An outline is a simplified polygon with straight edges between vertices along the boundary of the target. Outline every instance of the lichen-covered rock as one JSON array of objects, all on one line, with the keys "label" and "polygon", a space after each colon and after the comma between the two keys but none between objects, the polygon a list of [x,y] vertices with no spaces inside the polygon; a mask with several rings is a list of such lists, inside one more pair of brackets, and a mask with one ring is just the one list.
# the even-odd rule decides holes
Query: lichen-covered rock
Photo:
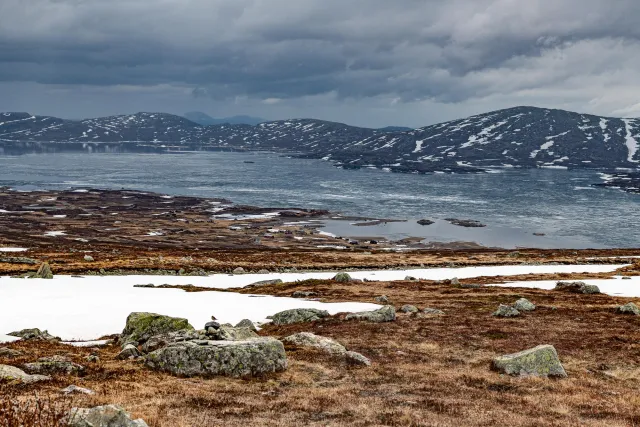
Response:
[{"label": "lichen-covered rock", "polygon": [[380,295],[382,296],[375,297],[374,299],[377,303],[384,304],[389,304],[390,302],[389,298],[385,295]]},{"label": "lichen-covered rock", "polygon": [[503,373],[510,375],[530,375],[548,377],[546,376],[557,377],[568,377],[560,361],[555,348],[550,345],[542,345],[534,348],[525,350],[517,353],[498,357],[493,360],[493,368]]},{"label": "lichen-covered rock", "polygon": [[49,279],[53,279],[53,274],[51,269],[48,263],[46,262],[45,262],[41,264],[33,278]]},{"label": "lichen-covered rock", "polygon": [[207,339],[210,339],[222,341],[242,341],[257,338],[259,337],[251,328],[247,327],[234,327],[230,325],[222,325],[217,329],[213,329],[211,328],[207,330]]},{"label": "lichen-covered rock", "polygon": [[516,317],[520,315],[519,311],[513,307],[507,305],[501,304],[498,308],[493,314],[493,316],[500,317],[504,317],[508,318],[512,317]]},{"label": "lichen-covered rock", "polygon": [[89,408],[73,408],[68,415],[68,427],[149,427],[143,419],[132,420],[131,415],[122,408],[115,405],[108,405]]},{"label": "lichen-covered rock", "polygon": [[432,315],[434,316],[445,315],[445,312],[441,310],[433,308],[424,308],[420,314],[425,315]]},{"label": "lichen-covered rock", "polygon": [[85,255],[84,257],[84,261],[89,262],[93,262],[95,261],[93,257],[89,255]]},{"label": "lichen-covered rock", "polygon": [[272,279],[270,280],[266,280],[255,282],[251,284],[246,286],[245,288],[261,287],[261,286],[276,285],[277,285],[285,283],[280,279]]},{"label": "lichen-covered rock", "polygon": [[37,328],[32,328],[28,329],[22,329],[24,330],[9,333],[8,335],[21,338],[22,340],[29,341],[62,341],[59,337],[52,336],[47,330],[42,331]]},{"label": "lichen-covered rock", "polygon": [[123,345],[130,343],[138,344],[142,344],[153,336],[173,332],[184,330],[195,330],[188,322],[187,319],[172,317],[153,313],[139,312],[133,312],[128,316],[125,327],[121,334],[119,342]]},{"label": "lichen-covered rock", "polygon": [[134,344],[129,343],[124,345],[122,351],[117,355],[117,359],[122,360],[133,359],[137,358],[141,356],[141,354],[137,348]]},{"label": "lichen-covered rock", "polygon": [[237,328],[249,328],[252,332],[257,332],[257,329],[255,325],[251,320],[247,319],[244,319],[234,326]]},{"label": "lichen-covered rock", "polygon": [[368,358],[361,354],[356,352],[351,351],[347,351],[344,355],[346,362],[349,364],[357,366],[370,366],[371,362]]},{"label": "lichen-covered rock", "polygon": [[599,294],[600,292],[599,288],[595,285],[589,285],[581,281],[567,282],[560,281],[556,283],[554,290],[568,292],[586,294]]},{"label": "lichen-covered rock", "polygon": [[401,312],[406,313],[416,313],[419,311],[417,307],[413,305],[403,305],[400,309]]},{"label": "lichen-covered rock", "polygon": [[81,365],[74,363],[62,356],[53,356],[51,357],[45,357],[41,358],[36,362],[23,364],[23,367],[26,372],[30,374],[47,375],[59,374],[74,375],[83,375],[86,369]]},{"label": "lichen-covered rock", "polygon": [[307,332],[303,332],[285,337],[282,341],[283,343],[303,347],[311,347],[316,348],[331,354],[345,354],[347,350],[343,345],[330,338],[320,336]]},{"label": "lichen-covered rock", "polygon": [[[181,330],[179,331],[171,332],[164,334],[155,335],[150,338],[140,347],[143,354],[147,354],[172,343],[201,339],[207,339],[207,336],[202,331],[188,330]],[[137,357],[135,353],[129,355],[124,358]]]},{"label": "lichen-covered rock", "polygon": [[282,371],[288,367],[283,343],[273,338],[259,338],[246,341],[190,341],[172,344],[146,355],[145,364],[152,369],[167,372],[177,376],[189,377],[200,376],[204,377],[221,376],[242,377]]},{"label": "lichen-covered rock", "polygon": [[349,274],[344,272],[342,272],[337,274],[333,277],[334,282],[335,281],[340,282],[350,282],[353,280]]},{"label": "lichen-covered rock", "polygon": [[318,294],[317,292],[309,291],[296,291],[292,293],[292,297],[295,298],[308,298],[318,296]]},{"label": "lichen-covered rock", "polygon": [[520,298],[515,302],[514,307],[517,311],[523,312],[534,311],[536,308],[535,304],[534,304],[525,298]]},{"label": "lichen-covered rock", "polygon": [[381,308],[377,310],[355,313],[351,313],[346,316],[344,320],[362,320],[379,323],[384,322],[390,322],[396,320],[396,315],[395,308],[389,305]]},{"label": "lichen-covered rock", "polygon": [[323,310],[313,309],[301,308],[299,309],[293,309],[284,311],[277,313],[271,317],[273,324],[277,325],[281,325],[316,321],[329,316],[328,312]]},{"label": "lichen-covered rock", "polygon": [[0,380],[4,381],[13,382],[20,382],[26,384],[30,384],[42,381],[46,381],[51,380],[51,377],[43,375],[31,375],[16,367],[11,366],[7,365],[0,365]]},{"label": "lichen-covered rock", "polygon": [[621,314],[638,315],[640,315],[640,308],[632,302],[623,305],[617,308],[617,312]]},{"label": "lichen-covered rock", "polygon": [[244,274],[245,272],[244,268],[240,267],[237,267],[237,268],[233,270],[233,274]]}]

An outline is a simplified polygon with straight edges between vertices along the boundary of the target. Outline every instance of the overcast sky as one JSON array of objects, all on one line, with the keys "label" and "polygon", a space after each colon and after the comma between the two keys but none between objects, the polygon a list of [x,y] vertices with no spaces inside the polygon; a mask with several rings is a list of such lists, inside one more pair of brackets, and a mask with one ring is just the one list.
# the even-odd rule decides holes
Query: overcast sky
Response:
[{"label": "overcast sky", "polygon": [[272,119],[312,117],[365,126],[405,125],[415,127],[515,105],[532,105],[614,116],[640,116],[640,0],[0,0],[0,111],[23,111],[69,118],[79,118],[144,111],[159,111],[180,114],[197,109],[217,117],[246,114]]}]

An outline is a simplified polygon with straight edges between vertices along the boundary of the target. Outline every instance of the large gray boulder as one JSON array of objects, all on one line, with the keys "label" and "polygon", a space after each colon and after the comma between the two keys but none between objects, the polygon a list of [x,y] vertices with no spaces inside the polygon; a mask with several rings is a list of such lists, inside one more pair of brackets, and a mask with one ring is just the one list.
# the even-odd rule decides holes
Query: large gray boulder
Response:
[{"label": "large gray boulder", "polygon": [[528,375],[548,377],[568,377],[560,361],[555,348],[550,345],[542,345],[534,348],[525,350],[517,353],[498,357],[493,360],[493,368],[503,373],[510,375]]},{"label": "large gray boulder", "polygon": [[520,316],[520,312],[516,309],[513,307],[507,305],[501,304],[498,308],[493,314],[493,316],[498,317],[502,317],[507,318],[516,317]]},{"label": "large gray boulder", "polygon": [[143,419],[132,420],[131,415],[122,408],[115,405],[108,405],[91,408],[73,408],[68,415],[68,427],[149,427]]},{"label": "large gray boulder", "polygon": [[330,338],[320,336],[307,332],[303,332],[285,337],[282,341],[286,344],[289,344],[302,347],[312,347],[331,354],[345,354],[347,350],[343,345]]},{"label": "large gray boulder", "polygon": [[323,310],[303,308],[293,309],[284,311],[277,313],[271,317],[273,324],[277,325],[281,325],[299,323],[316,321],[329,316],[328,312]]},{"label": "large gray boulder", "polygon": [[599,288],[595,285],[589,285],[581,281],[568,282],[558,281],[554,290],[574,293],[587,294],[599,294],[600,292]]},{"label": "large gray boulder", "polygon": [[120,337],[120,342],[123,346],[129,343],[136,344],[142,344],[155,335],[157,335],[184,330],[194,330],[193,326],[188,323],[187,319],[172,317],[153,313],[139,312],[133,312],[127,318],[126,325]]},{"label": "large gray boulder", "polygon": [[37,328],[31,328],[27,329],[22,329],[24,330],[9,333],[8,335],[21,338],[22,340],[29,341],[60,341],[62,340],[58,337],[53,336],[46,330],[43,331]]},{"label": "large gray boulder", "polygon": [[24,370],[29,374],[48,375],[58,374],[75,375],[83,375],[86,369],[81,365],[75,363],[62,356],[53,356],[51,357],[46,357],[40,358],[37,362],[27,363],[23,365]]},{"label": "large gray boulder", "polygon": [[536,309],[536,305],[534,304],[530,301],[525,298],[520,298],[515,302],[514,307],[517,310],[521,312],[526,312],[533,311]]},{"label": "large gray boulder", "polygon": [[416,306],[407,304],[408,305],[403,305],[400,309],[401,312],[406,313],[417,313],[419,310]]},{"label": "large gray boulder", "polygon": [[344,320],[361,320],[379,323],[384,322],[390,322],[396,320],[396,314],[395,307],[389,305],[376,310],[357,313],[351,313],[346,316]]},{"label": "large gray boulder", "polygon": [[640,315],[640,308],[632,302],[623,305],[617,308],[617,312],[621,314],[623,314],[636,315],[636,316]]},{"label": "large gray boulder", "polygon": [[222,376],[241,377],[252,376],[267,373],[284,371],[288,366],[283,343],[273,338],[260,338],[246,341],[212,341],[198,340],[172,344],[146,355],[145,364],[152,369],[167,372],[177,376],[186,377],[200,376],[205,377]]},{"label": "large gray boulder", "polygon": [[42,381],[46,381],[51,380],[51,377],[43,375],[31,375],[16,367],[11,366],[7,365],[0,365],[0,381],[17,382],[21,382],[25,384],[30,384]]}]

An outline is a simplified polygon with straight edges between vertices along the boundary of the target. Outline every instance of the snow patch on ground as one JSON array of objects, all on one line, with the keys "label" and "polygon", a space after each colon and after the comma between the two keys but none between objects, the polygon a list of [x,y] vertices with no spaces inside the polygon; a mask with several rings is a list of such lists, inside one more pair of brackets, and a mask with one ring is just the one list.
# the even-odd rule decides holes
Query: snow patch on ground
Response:
[{"label": "snow patch on ground", "polygon": [[[617,276],[612,279],[583,280],[584,283],[590,284],[598,286],[601,292],[612,296],[635,297],[640,297],[640,277],[636,276],[632,277],[631,280],[622,280],[622,276]],[[512,288],[529,288],[551,290],[556,286],[557,281],[532,281],[530,282],[512,282],[504,284],[488,285],[487,286],[505,287]]]},{"label": "snow patch on ground", "polygon": [[0,252],[6,252],[4,253],[15,252],[24,252],[28,250],[28,248],[20,248],[4,247],[0,247]]}]

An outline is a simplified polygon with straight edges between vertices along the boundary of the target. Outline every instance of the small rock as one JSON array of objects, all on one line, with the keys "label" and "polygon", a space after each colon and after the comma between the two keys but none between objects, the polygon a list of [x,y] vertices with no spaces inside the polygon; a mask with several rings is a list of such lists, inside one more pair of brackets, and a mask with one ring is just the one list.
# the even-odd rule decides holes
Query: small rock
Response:
[{"label": "small rock", "polygon": [[368,358],[361,354],[356,352],[351,351],[347,351],[345,354],[345,360],[346,360],[348,364],[359,366],[370,366],[371,362]]},{"label": "small rock", "polygon": [[617,308],[617,312],[621,314],[640,315],[640,308],[632,302],[623,305]]},{"label": "small rock", "polygon": [[233,270],[233,274],[244,274],[245,272],[244,268],[240,267],[237,268]]},{"label": "small rock", "polygon": [[413,305],[403,305],[400,309],[401,312],[406,313],[415,313],[419,311],[417,307]]},{"label": "small rock", "polygon": [[233,327],[230,325],[221,325],[219,329],[215,330],[211,333],[207,329],[207,339],[211,339],[221,341],[243,341],[253,339],[259,337],[254,330],[248,327]]},{"label": "small rock", "polygon": [[122,360],[124,360],[136,358],[141,356],[141,355],[136,346],[132,344],[126,344],[123,348],[121,352],[117,355],[117,359]]},{"label": "small rock", "polygon": [[97,355],[93,355],[93,354],[85,357],[84,360],[91,363],[97,363],[101,360],[100,359]]},{"label": "small rock", "polygon": [[288,336],[282,339],[283,343],[303,347],[311,347],[319,349],[327,353],[334,354],[345,354],[347,350],[345,347],[333,339],[316,335],[308,332],[303,332]]},{"label": "small rock", "polygon": [[95,393],[94,391],[86,388],[79,387],[75,385],[71,385],[61,390],[61,392],[68,395],[69,394],[79,394],[94,395]]},{"label": "small rock", "polygon": [[271,273],[269,271],[265,269],[262,269],[258,271],[258,274],[267,274]]},{"label": "small rock", "polygon": [[84,261],[89,262],[94,262],[94,258],[93,257],[89,255],[85,255],[84,257]]},{"label": "small rock", "polygon": [[24,353],[20,351],[11,349],[9,348],[2,347],[1,349],[0,347],[0,358],[4,358],[11,359],[19,357],[24,355]]},{"label": "small rock", "polygon": [[534,304],[525,298],[520,298],[522,299],[517,300],[514,306],[515,309],[521,312],[534,311],[536,308],[535,304]]},{"label": "small rock", "polygon": [[344,272],[342,272],[335,275],[332,280],[339,282],[350,282],[353,280],[349,274]]},{"label": "small rock", "polygon": [[458,278],[456,277],[455,277],[450,280],[450,284],[454,286],[460,286],[461,284]]},{"label": "small rock", "polygon": [[632,280],[632,278],[628,276],[625,276],[620,279],[624,280]]},{"label": "small rock", "polygon": [[426,219],[422,219],[417,221],[417,224],[424,226],[426,226],[434,224],[435,222],[431,220]]},{"label": "small rock", "polygon": [[404,280],[406,281],[410,281],[414,282],[419,280],[418,279],[412,276],[406,276]]},{"label": "small rock", "polygon": [[395,307],[389,305],[374,311],[363,312],[357,313],[351,313],[346,316],[344,320],[361,320],[373,322],[377,323],[394,321],[396,318]]},{"label": "small rock", "polygon": [[389,298],[385,295],[384,295],[373,298],[375,301],[381,304],[389,304],[390,302]]},{"label": "small rock", "polygon": [[563,377],[568,377],[559,359],[555,348],[550,345],[542,345],[537,347],[512,354],[498,357],[493,360],[493,368],[503,373],[510,375],[530,375],[548,377],[546,376]]},{"label": "small rock", "polygon": [[68,427],[149,427],[142,419],[132,420],[131,415],[122,408],[115,405],[108,405],[91,408],[72,408],[68,415]]},{"label": "small rock", "polygon": [[426,308],[422,310],[422,314],[427,315],[445,315],[445,312],[441,310],[432,308]]},{"label": "small rock", "polygon": [[6,365],[0,365],[0,380],[12,382],[16,381],[21,382],[25,384],[30,384],[42,381],[46,381],[51,380],[51,377],[43,375],[31,375],[18,368],[12,366]]},{"label": "small rock", "polygon": [[318,294],[317,292],[307,291],[296,291],[292,293],[292,297],[295,298],[308,298],[318,296]]},{"label": "small rock", "polygon": [[513,307],[507,305],[501,304],[498,308],[493,314],[493,316],[500,317],[504,317],[508,318],[512,317],[516,317],[520,315],[519,311]]},{"label": "small rock", "polygon": [[299,309],[293,309],[280,312],[271,317],[273,324],[277,325],[281,325],[316,321],[329,316],[327,311],[315,309],[306,309],[303,308]]}]

